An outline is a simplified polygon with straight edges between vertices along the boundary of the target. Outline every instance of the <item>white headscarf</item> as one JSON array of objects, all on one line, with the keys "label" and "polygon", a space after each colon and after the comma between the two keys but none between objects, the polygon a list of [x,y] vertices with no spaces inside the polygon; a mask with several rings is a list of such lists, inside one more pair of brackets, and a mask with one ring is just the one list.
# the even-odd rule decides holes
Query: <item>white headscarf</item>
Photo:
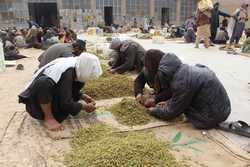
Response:
[{"label": "white headscarf", "polygon": [[71,68],[75,68],[76,74],[76,80],[80,82],[84,83],[92,79],[98,78],[98,77],[102,75],[102,70],[101,65],[99,60],[95,55],[88,53],[84,52],[86,53],[82,53],[79,57],[77,57],[59,58],[51,62],[40,69],[33,75],[31,82],[30,81],[26,87],[27,89],[35,79],[42,73],[47,76],[51,79],[56,83],[58,83],[62,75],[67,69]]},{"label": "white headscarf", "polygon": [[86,82],[89,80],[97,78],[102,75],[102,70],[101,65],[99,60],[95,55],[88,53],[84,52],[86,53],[82,53],[79,57],[76,58],[76,64],[75,68],[77,77],[77,81],[82,82]]}]

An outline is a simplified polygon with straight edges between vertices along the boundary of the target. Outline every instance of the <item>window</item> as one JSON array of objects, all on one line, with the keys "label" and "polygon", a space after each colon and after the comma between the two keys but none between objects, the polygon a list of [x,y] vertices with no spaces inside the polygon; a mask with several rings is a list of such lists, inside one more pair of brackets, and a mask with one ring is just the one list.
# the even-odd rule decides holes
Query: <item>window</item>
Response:
[{"label": "window", "polygon": [[184,22],[185,22],[186,19],[192,15],[193,15],[196,10],[196,0],[181,0],[181,21]]}]

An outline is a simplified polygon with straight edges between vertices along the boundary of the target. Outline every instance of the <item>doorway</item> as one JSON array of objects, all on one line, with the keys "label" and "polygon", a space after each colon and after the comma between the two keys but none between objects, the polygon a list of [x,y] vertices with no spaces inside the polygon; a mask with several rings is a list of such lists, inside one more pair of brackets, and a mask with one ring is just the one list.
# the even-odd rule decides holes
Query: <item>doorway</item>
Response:
[{"label": "doorway", "polygon": [[162,8],[161,13],[162,14],[161,21],[162,26],[164,26],[166,22],[167,23],[169,24],[169,8]]},{"label": "doorway", "polygon": [[50,27],[59,25],[58,15],[57,4],[58,3],[28,3],[28,6],[30,18],[31,20],[36,22],[37,23],[42,27]]},{"label": "doorway", "polygon": [[113,7],[104,7],[104,15],[105,25],[107,26],[111,26],[113,23]]}]

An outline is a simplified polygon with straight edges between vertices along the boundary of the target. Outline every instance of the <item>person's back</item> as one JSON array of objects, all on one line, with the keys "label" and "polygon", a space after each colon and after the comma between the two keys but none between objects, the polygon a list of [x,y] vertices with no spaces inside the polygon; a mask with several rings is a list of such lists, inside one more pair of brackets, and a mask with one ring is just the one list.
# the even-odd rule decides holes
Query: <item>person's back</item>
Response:
[{"label": "person's back", "polygon": [[128,48],[129,49],[131,46],[135,47],[137,56],[143,59],[144,57],[145,52],[146,52],[144,48],[138,43],[134,41],[130,40],[126,40],[122,42],[122,45],[120,49],[120,52],[126,52]]},{"label": "person's back", "polygon": [[113,73],[117,73],[121,74],[126,72],[136,70],[134,71],[140,72],[143,67],[143,62],[145,54],[145,49],[138,43],[131,40],[126,40],[122,41],[119,39],[113,39],[113,40],[110,45],[110,49],[114,50],[118,54],[116,59],[114,60],[112,60],[111,67],[112,70],[109,72]]},{"label": "person's back", "polygon": [[52,61],[58,58],[63,57],[67,57],[72,56],[73,48],[71,44],[70,44],[58,43],[60,44],[56,44],[47,49],[38,59],[40,63],[39,65],[39,69],[40,68]]},{"label": "person's back", "polygon": [[[120,49],[120,53],[125,57],[122,57],[122,58],[124,65],[127,61],[125,63],[125,60],[132,60],[133,58],[133,62],[128,64],[128,62],[127,65],[125,68],[127,68],[127,70],[133,70],[134,67],[135,69],[135,70],[139,72],[142,68],[144,63],[143,62],[146,50],[145,52],[145,50],[140,44],[131,40],[127,40],[122,42],[122,45]],[[133,57],[132,59],[132,55],[134,55]]]},{"label": "person's back", "polygon": [[14,40],[15,40],[16,46],[19,48],[25,48],[27,45],[25,39],[22,35],[17,35]]},{"label": "person's back", "polygon": [[187,70],[187,75],[188,77],[184,77],[186,84],[186,89],[190,89],[192,93],[192,99],[190,102],[191,110],[193,111],[188,112],[189,118],[198,118],[201,120],[192,120],[195,126],[199,128],[209,128],[214,126],[218,123],[226,120],[231,111],[231,106],[230,101],[225,89],[222,84],[217,77],[214,72],[211,71],[208,67],[201,65],[192,66],[184,65],[180,70],[180,74],[177,73],[177,76],[183,77],[183,73]]},{"label": "person's back", "polygon": [[229,115],[231,111],[231,106],[230,101],[225,89],[219,80],[214,73],[209,68],[202,65],[191,66],[184,64],[173,54],[169,54],[162,58],[159,68],[159,73],[162,77],[161,81],[161,85],[163,86],[170,85],[168,86],[173,93],[173,95],[164,111],[156,111],[155,116],[160,115],[165,119],[169,120],[174,118],[183,113],[185,114],[188,119],[196,128],[203,129],[207,129],[216,127],[220,123],[226,120]]}]

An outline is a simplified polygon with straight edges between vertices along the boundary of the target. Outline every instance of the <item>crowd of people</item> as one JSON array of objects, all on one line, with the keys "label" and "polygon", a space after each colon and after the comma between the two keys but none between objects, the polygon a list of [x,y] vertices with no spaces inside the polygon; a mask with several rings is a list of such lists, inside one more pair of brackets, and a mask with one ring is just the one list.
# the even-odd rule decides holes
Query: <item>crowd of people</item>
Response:
[{"label": "crowd of people", "polygon": [[[233,14],[228,14],[220,10],[220,6],[219,1],[213,4],[211,0],[199,0],[198,4],[198,8],[196,14],[188,19],[185,24],[185,33],[184,38],[187,43],[191,43],[195,42],[195,47],[199,49],[199,44],[202,40],[206,48],[215,44],[227,44],[228,49],[232,48],[232,46],[239,47],[239,42],[245,30],[245,26],[248,19],[248,4],[244,3],[238,8],[236,10]],[[220,16],[222,16],[224,20],[220,20]],[[246,36],[248,36],[248,32],[246,30]]]},{"label": "crowd of people", "polygon": [[[195,128],[202,129],[208,129],[215,128],[229,117],[231,110],[230,100],[224,87],[213,71],[206,66],[199,64],[193,66],[183,63],[174,53],[165,53],[157,49],[146,50],[143,46],[132,40],[123,40],[116,38],[111,41],[110,48],[112,51],[109,56],[109,67],[108,72],[111,74],[137,73],[137,76],[134,82],[134,88],[135,100],[148,109],[149,114],[159,119],[166,120],[170,120],[184,114],[187,119]],[[25,104],[27,112],[34,118],[39,120],[43,120],[45,126],[50,130],[55,131],[63,129],[61,122],[65,120],[69,115],[76,115],[83,110],[90,113],[95,111],[96,107],[96,103],[93,98],[83,93],[85,84],[92,79],[96,79],[102,75],[103,71],[100,61],[96,55],[86,52],[86,41],[78,40],[75,32],[67,28],[60,28],[56,27],[46,28],[42,28],[34,22],[29,21],[29,28],[19,30],[15,28],[0,29],[0,37],[3,43],[5,60],[16,60],[26,57],[19,53],[18,48],[34,48],[46,50],[38,57],[39,65],[30,82],[19,96],[19,102]],[[195,46],[198,48],[202,39],[206,48],[213,44],[238,44],[243,32],[245,29],[245,23],[248,19],[247,10],[249,5],[245,3],[232,15],[226,14],[219,9],[219,3],[203,3],[208,0],[199,0],[196,16],[188,18],[185,24],[185,32],[184,37],[187,43],[195,42]],[[145,18],[144,23],[140,28],[143,33],[149,33],[150,29],[154,28],[153,18],[149,20]],[[144,89],[146,84],[155,92],[152,96],[144,96]],[[175,36],[181,33],[172,27]],[[137,20],[134,19],[134,27],[138,26]],[[225,17],[220,23],[220,16]]]},{"label": "crowd of people", "polygon": [[33,48],[46,50],[47,49],[51,46],[58,43],[72,43],[77,38],[76,33],[72,30],[65,27],[63,28],[53,27],[49,28],[45,28],[39,27],[36,23],[32,21],[28,21],[29,25],[29,28],[18,29],[14,27],[8,28],[4,28],[0,29],[0,39],[1,39],[3,43],[4,53],[5,60],[15,60],[23,58],[25,58],[25,56],[20,54],[18,50],[20,48]]},{"label": "crowd of people", "polygon": [[[204,65],[199,65],[192,66],[185,64],[173,53],[165,53],[156,49],[145,50],[143,46],[136,42],[131,40],[123,40],[116,38],[111,41],[110,48],[114,51],[110,53],[109,67],[108,71],[112,74],[136,73],[137,77],[134,82],[134,86],[135,100],[148,109],[149,114],[159,119],[166,120],[170,120],[184,114],[190,123],[195,127],[199,129],[209,129],[217,127],[220,123],[226,120],[230,114],[231,110],[230,100],[222,84],[216,76],[214,72]],[[39,120],[43,120],[45,126],[50,130],[55,131],[63,129],[61,122],[65,120],[69,115],[75,116],[83,110],[90,113],[95,111],[96,107],[96,103],[94,99],[81,91],[89,80],[96,79],[103,74],[100,61],[95,55],[86,52],[86,41],[76,40],[70,44],[56,44],[47,49],[38,59],[40,63],[38,69],[33,76],[31,81],[19,96],[19,102],[25,104],[27,112],[34,118]],[[153,96],[146,96],[143,94],[146,83],[154,90]]]}]

